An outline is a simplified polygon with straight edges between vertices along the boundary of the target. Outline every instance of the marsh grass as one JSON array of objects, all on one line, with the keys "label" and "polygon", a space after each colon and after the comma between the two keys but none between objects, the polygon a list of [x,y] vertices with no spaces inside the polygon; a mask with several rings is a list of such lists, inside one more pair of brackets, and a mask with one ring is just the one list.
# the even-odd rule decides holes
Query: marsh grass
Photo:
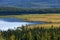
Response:
[{"label": "marsh grass", "polygon": [[60,14],[28,14],[24,15],[16,15],[13,17],[17,18],[21,18],[27,21],[37,21],[50,22],[60,22]]},{"label": "marsh grass", "polygon": [[4,16],[0,16],[0,18],[5,18],[10,17],[17,18],[21,18],[25,20],[26,21],[37,21],[50,22],[60,22],[60,14],[25,14],[23,15],[12,15]]},{"label": "marsh grass", "polygon": [[38,28],[45,27],[43,28],[47,29],[51,28],[52,25],[54,28],[59,28],[60,27],[60,23],[53,23],[51,24],[40,24],[28,25],[28,28],[34,29],[35,28],[40,27]]}]

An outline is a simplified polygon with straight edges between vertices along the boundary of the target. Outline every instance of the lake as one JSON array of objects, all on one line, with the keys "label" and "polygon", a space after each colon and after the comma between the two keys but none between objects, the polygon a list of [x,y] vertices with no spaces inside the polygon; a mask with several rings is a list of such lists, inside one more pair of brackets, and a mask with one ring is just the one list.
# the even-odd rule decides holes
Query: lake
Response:
[{"label": "lake", "polygon": [[17,27],[21,27],[22,25],[26,26],[24,25],[28,25],[39,24],[43,24],[45,22],[26,22],[22,19],[14,18],[0,18],[0,30],[5,30],[12,29],[16,29]]}]

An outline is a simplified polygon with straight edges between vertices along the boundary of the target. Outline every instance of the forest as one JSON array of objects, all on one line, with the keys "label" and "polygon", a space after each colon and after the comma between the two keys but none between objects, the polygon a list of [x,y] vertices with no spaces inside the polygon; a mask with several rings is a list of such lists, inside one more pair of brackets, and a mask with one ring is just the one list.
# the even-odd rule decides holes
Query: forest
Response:
[{"label": "forest", "polygon": [[60,13],[60,8],[29,8],[31,9],[27,8],[22,8],[10,7],[0,7],[0,15],[14,15],[27,14],[46,14],[51,13],[49,14],[56,13]]},{"label": "forest", "polygon": [[60,27],[55,28],[52,24],[51,28],[47,29],[46,29],[43,27],[39,27],[31,29],[32,28],[28,28],[28,26],[24,27],[26,26],[19,27],[15,30],[10,29],[6,31],[1,31],[0,29],[0,40],[60,40]]}]

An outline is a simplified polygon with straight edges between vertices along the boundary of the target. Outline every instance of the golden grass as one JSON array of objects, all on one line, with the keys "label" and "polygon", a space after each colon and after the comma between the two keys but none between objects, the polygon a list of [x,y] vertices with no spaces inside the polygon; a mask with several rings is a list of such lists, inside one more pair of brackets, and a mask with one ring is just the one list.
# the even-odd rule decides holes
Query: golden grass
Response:
[{"label": "golden grass", "polygon": [[39,27],[39,28],[42,27],[43,27],[47,29],[52,27],[52,25],[55,29],[56,28],[60,27],[60,23],[58,24],[57,22],[56,24],[52,23],[53,24],[39,24],[33,25],[29,25],[28,28],[32,28],[31,29]]},{"label": "golden grass", "polygon": [[27,21],[37,21],[50,22],[60,22],[60,14],[30,14],[26,15],[16,15],[13,17],[17,18],[21,18]]},{"label": "golden grass", "polygon": [[12,15],[4,16],[0,16],[0,18],[13,17],[17,18],[21,18],[25,20],[26,21],[37,21],[50,22],[60,22],[60,14],[28,14],[24,15]]}]

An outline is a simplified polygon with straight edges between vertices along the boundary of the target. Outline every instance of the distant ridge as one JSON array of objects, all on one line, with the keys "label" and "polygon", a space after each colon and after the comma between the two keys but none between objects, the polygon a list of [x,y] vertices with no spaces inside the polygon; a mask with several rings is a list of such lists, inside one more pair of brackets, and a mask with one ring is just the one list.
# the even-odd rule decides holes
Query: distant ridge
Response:
[{"label": "distant ridge", "polygon": [[19,10],[17,11],[22,10],[28,10],[26,11],[31,10],[38,10],[36,11],[41,10],[60,10],[60,8],[27,8],[15,7],[0,7],[0,11],[15,11]]},{"label": "distant ridge", "polygon": [[60,13],[60,8],[24,8],[12,7],[0,7],[0,15],[14,15],[27,14],[41,14],[54,13]]}]

